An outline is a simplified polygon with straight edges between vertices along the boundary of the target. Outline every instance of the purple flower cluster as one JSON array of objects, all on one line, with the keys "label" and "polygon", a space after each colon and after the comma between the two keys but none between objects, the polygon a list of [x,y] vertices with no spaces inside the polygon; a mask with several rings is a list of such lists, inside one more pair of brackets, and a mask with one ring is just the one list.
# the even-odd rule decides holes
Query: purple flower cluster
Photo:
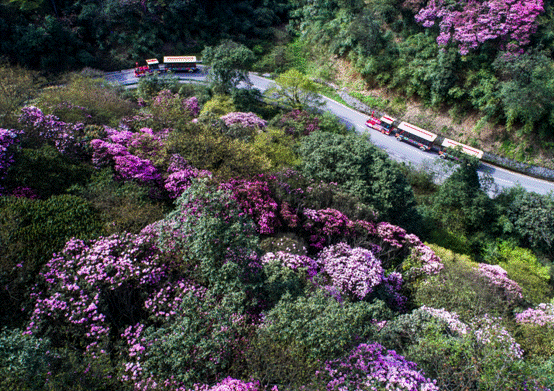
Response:
[{"label": "purple flower cluster", "polygon": [[517,323],[522,324],[529,324],[554,328],[554,304],[550,303],[542,303],[533,308],[529,308],[521,313],[517,314],[515,318]]},{"label": "purple flower cluster", "polygon": [[179,197],[192,183],[193,179],[199,177],[211,177],[212,173],[206,170],[199,170],[189,164],[185,159],[180,156],[175,154],[171,158],[170,164],[167,171],[169,175],[164,179],[164,188],[168,191],[170,198],[174,199]]},{"label": "purple flower cluster", "polygon": [[374,291],[375,288],[382,283],[384,276],[384,271],[379,260],[374,255],[371,251],[366,250],[362,248],[352,248],[343,242],[327,248],[321,251],[317,260],[322,272],[329,276],[333,286],[344,294],[361,300]]},{"label": "purple flower cluster", "polygon": [[327,382],[327,390],[374,390],[378,389],[416,391],[439,391],[435,381],[425,377],[423,373],[416,369],[416,364],[407,360],[392,350],[387,350],[377,342],[371,344],[361,344],[351,351],[348,356],[343,359],[327,362],[323,371],[319,373]]},{"label": "purple flower cluster", "polygon": [[475,319],[471,326],[477,341],[486,346],[491,345],[498,349],[502,349],[505,357],[511,360],[520,360],[523,356],[523,351],[520,346],[508,331],[507,329],[501,326],[502,319],[498,317],[492,317],[486,314],[479,319]]},{"label": "purple flower cluster", "polygon": [[232,180],[221,185],[221,188],[231,191],[233,197],[247,214],[252,217],[256,224],[257,230],[260,234],[271,234],[275,232],[275,229],[281,225],[278,216],[278,203],[273,199],[267,182],[262,181]]},{"label": "purple flower cluster", "polygon": [[53,142],[57,149],[62,153],[66,153],[71,152],[82,147],[81,142],[76,135],[83,131],[84,127],[83,123],[69,124],[59,120],[59,118],[53,115],[45,115],[39,108],[32,106],[27,106],[22,109],[22,113],[18,119],[21,124],[27,128],[27,133],[34,134],[44,140]]},{"label": "purple flower cluster", "polygon": [[12,195],[18,198],[23,198],[36,199],[40,198],[38,196],[32,188],[19,186],[12,191]]},{"label": "purple flower cluster", "polygon": [[107,162],[113,161],[115,171],[117,172],[122,179],[135,179],[142,182],[155,181],[160,180],[160,175],[154,165],[148,159],[142,159],[135,155],[132,155],[127,148],[119,144],[107,142],[99,139],[95,139],[90,142],[93,149],[93,162],[98,166],[105,164]]},{"label": "purple flower cluster", "polygon": [[514,281],[508,278],[508,274],[503,268],[498,265],[479,264],[478,273],[495,287],[502,291],[510,301],[516,301],[523,298],[521,287]]},{"label": "purple flower cluster", "polygon": [[311,115],[307,111],[303,110],[292,110],[292,111],[284,115],[281,120],[281,126],[284,126],[286,133],[294,135],[301,135],[306,136],[315,131],[319,130],[319,118]]},{"label": "purple flower cluster", "polygon": [[156,286],[167,276],[167,270],[160,262],[159,254],[152,242],[152,238],[142,235],[116,234],[109,237],[102,237],[89,243],[75,239],[71,239],[60,254],[55,255],[46,265],[41,275],[46,290],[34,294],[35,306],[27,332],[41,334],[62,331],[69,334],[86,345],[85,350],[94,356],[105,353],[110,327],[106,313],[101,312],[101,300],[110,297],[116,302],[120,296],[125,303],[132,290],[139,287]]},{"label": "purple flower cluster", "polygon": [[[8,167],[14,162],[13,158],[13,154],[8,150],[9,147],[16,143],[18,135],[21,133],[16,130],[11,130],[0,128],[0,180],[5,179],[7,172]],[[2,189],[0,186],[0,196]]]},{"label": "purple flower cluster", "polygon": [[270,252],[265,254],[261,259],[262,264],[277,263],[285,267],[287,267],[293,270],[304,269],[307,271],[308,277],[312,277],[317,274],[318,266],[316,261],[311,258],[307,256],[294,254],[288,252],[282,251],[278,251],[274,253]]},{"label": "purple flower cluster", "polygon": [[433,26],[436,20],[440,20],[439,25],[440,33],[436,40],[440,46],[444,46],[451,40],[459,43],[460,54],[467,55],[470,49],[475,49],[486,41],[499,38],[505,41],[510,39],[516,42],[515,47],[527,45],[530,41],[530,35],[536,31],[537,27],[536,19],[544,11],[543,0],[490,0],[486,1],[462,0],[454,4],[443,0],[430,0],[425,8],[421,9],[415,17],[416,21],[427,27]]},{"label": "purple flower cluster", "polygon": [[251,112],[231,112],[221,117],[221,118],[227,126],[236,125],[247,128],[260,129],[264,129],[267,125],[267,121],[260,118],[255,114]]}]

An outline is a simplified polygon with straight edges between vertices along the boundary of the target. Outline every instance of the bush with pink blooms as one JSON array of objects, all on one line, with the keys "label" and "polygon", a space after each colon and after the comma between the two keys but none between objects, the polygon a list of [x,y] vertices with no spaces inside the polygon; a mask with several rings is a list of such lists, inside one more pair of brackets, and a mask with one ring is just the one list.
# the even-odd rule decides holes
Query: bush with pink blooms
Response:
[{"label": "bush with pink blooms", "polygon": [[447,45],[450,40],[459,44],[460,54],[467,55],[470,49],[476,49],[487,41],[498,40],[509,49],[513,50],[529,44],[531,35],[537,31],[537,19],[544,11],[543,0],[511,0],[505,1],[493,0],[480,2],[474,1],[458,1],[453,4],[442,0],[430,0],[425,7],[421,9],[415,17],[416,21],[420,23],[425,27],[432,27],[437,21],[440,32],[436,42],[441,46]]}]

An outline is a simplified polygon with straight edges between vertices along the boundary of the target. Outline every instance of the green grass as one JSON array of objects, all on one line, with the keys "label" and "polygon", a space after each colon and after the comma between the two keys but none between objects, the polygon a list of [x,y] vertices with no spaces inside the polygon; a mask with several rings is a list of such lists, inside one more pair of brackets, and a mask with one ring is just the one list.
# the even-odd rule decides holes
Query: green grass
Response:
[{"label": "green grass", "polygon": [[319,87],[318,92],[322,95],[326,97],[336,101],[348,107],[349,107],[353,108],[347,102],[343,100],[337,92],[331,87],[321,84],[319,84]]},{"label": "green grass", "polygon": [[349,94],[355,98],[372,108],[376,108],[385,111],[389,108],[390,104],[390,101],[378,97],[368,96],[357,92],[353,92]]}]

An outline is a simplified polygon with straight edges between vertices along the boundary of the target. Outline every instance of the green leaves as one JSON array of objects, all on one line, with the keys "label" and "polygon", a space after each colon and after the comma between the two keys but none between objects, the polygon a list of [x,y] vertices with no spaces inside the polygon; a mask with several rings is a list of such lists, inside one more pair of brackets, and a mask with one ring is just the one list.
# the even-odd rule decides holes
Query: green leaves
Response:
[{"label": "green leaves", "polygon": [[346,191],[356,196],[363,202],[371,206],[378,212],[380,220],[398,224],[413,231],[418,229],[420,216],[415,209],[415,200],[414,195],[405,177],[385,153],[370,143],[367,137],[356,135],[343,136],[324,132],[315,132],[303,139],[299,152],[303,162],[301,168],[303,173],[309,178],[336,183]]},{"label": "green leaves", "polygon": [[266,97],[270,100],[288,109],[296,109],[300,110],[321,106],[323,103],[317,91],[317,85],[302,73],[295,69],[291,69],[282,74],[275,80],[277,87],[272,87],[265,92]]},{"label": "green leaves", "polygon": [[248,77],[247,72],[250,68],[255,58],[254,53],[244,45],[229,40],[225,40],[215,47],[208,46],[203,50],[202,55],[203,62],[210,67],[208,76],[213,88],[216,93],[229,93],[232,89],[237,87],[239,83],[248,81]]}]

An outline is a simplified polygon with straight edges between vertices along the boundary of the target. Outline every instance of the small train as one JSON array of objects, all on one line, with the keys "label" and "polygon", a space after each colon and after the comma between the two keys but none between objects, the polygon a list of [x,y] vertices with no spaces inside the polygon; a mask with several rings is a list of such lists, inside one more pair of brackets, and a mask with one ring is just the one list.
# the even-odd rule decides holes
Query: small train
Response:
[{"label": "small train", "polygon": [[452,151],[458,150],[463,153],[481,160],[484,153],[483,151],[455,141],[438,135],[406,122],[400,122],[390,116],[384,115],[378,119],[373,112],[371,116],[366,122],[366,126],[387,135],[393,134],[397,140],[411,144],[423,151],[437,151],[440,158],[455,160],[459,160],[455,153],[453,155]]},{"label": "small train", "polygon": [[137,78],[154,74],[161,74],[170,72],[177,73],[183,72],[188,73],[196,73],[200,71],[198,67],[199,62],[195,56],[163,56],[163,63],[160,63],[157,58],[146,59],[146,65],[140,66],[137,61],[134,72]]}]

